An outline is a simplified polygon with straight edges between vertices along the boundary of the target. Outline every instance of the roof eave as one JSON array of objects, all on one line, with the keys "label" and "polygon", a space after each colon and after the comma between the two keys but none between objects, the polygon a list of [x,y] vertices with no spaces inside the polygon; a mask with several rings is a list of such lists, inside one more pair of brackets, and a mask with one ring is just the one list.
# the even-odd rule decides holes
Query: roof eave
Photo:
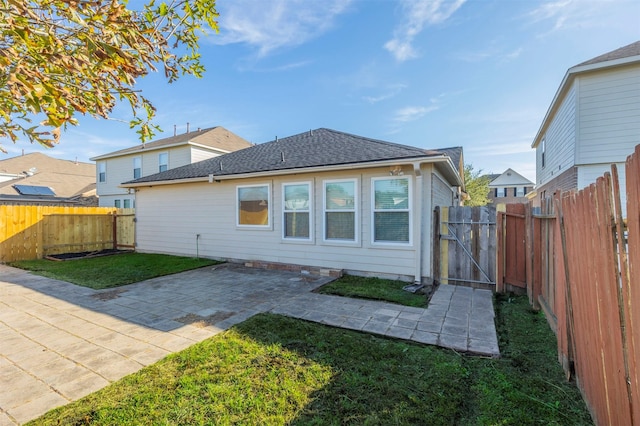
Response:
[{"label": "roof eave", "polygon": [[640,55],[632,56],[598,63],[583,65],[579,65],[569,68],[564,77],[546,113],[542,123],[532,143],[531,148],[535,149],[539,144],[548,127],[549,123],[559,107],[560,100],[563,99],[570,85],[577,75],[593,71],[598,71],[606,69],[629,65],[635,63],[640,63]]},{"label": "roof eave", "polygon": [[276,170],[260,172],[256,172],[222,175],[214,175],[192,178],[157,181],[134,183],[124,183],[118,186],[121,188],[129,188],[148,187],[152,186],[201,182],[207,182],[212,179],[216,181],[235,179],[257,178],[267,176],[290,175],[302,173],[308,173],[334,171],[347,169],[361,169],[373,167],[380,167],[389,165],[412,164],[417,162],[422,164],[431,163],[446,162],[452,174],[447,177],[449,178],[453,177],[457,184],[453,186],[461,186],[462,182],[449,157],[445,155],[436,155],[438,156],[420,157],[412,157],[368,162],[343,164],[328,166],[319,166]]},{"label": "roof eave", "polygon": [[[140,144],[138,150],[125,152],[119,152],[105,154],[98,156],[90,158],[91,161],[96,161],[103,160],[111,158],[122,157],[126,156],[139,154],[144,152],[157,151],[187,145],[192,145],[196,146],[215,150],[216,149],[208,146],[195,143],[189,140],[185,141],[171,144],[154,147],[143,146],[145,144]],[[218,150],[222,152],[226,152],[222,150]]]}]

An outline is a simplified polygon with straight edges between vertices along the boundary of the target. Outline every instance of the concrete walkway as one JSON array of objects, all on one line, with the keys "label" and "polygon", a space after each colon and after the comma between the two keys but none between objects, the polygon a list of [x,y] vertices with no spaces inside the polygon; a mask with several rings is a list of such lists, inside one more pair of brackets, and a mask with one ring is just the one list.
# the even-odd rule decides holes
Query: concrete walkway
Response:
[{"label": "concrete walkway", "polygon": [[78,399],[167,356],[214,335],[260,312],[272,312],[341,327],[491,356],[499,356],[491,291],[443,285],[438,287],[427,310],[384,303],[310,293],[330,279],[287,272],[251,269],[233,265],[205,268],[150,280],[116,289],[96,291],[64,282],[41,277],[0,264],[0,426],[20,424],[35,418],[51,409]]}]

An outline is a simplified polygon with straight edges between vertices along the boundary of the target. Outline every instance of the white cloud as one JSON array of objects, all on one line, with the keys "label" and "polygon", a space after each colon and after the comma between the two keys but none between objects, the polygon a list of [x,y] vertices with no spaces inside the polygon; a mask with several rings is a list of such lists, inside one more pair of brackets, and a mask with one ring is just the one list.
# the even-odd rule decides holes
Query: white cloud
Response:
[{"label": "white cloud", "polygon": [[436,25],[445,21],[463,5],[466,0],[403,0],[404,21],[395,29],[393,38],[384,44],[384,48],[391,52],[398,61],[404,61],[419,56],[412,45],[413,39],[423,30],[426,25]]},{"label": "white cloud", "polygon": [[240,43],[249,45],[257,49],[258,57],[263,57],[280,48],[298,46],[328,31],[334,24],[335,18],[346,11],[351,0],[330,0],[318,1],[292,0],[228,0],[218,2],[218,9],[220,13],[219,25],[220,33],[210,39],[213,43],[222,45]]},{"label": "white cloud", "polygon": [[404,84],[396,84],[388,87],[380,94],[376,96],[363,96],[363,99],[370,104],[374,104],[384,100],[386,100],[394,97],[408,86]]},{"label": "white cloud", "polygon": [[428,113],[437,110],[439,107],[436,105],[431,105],[427,107],[421,106],[411,106],[402,108],[396,111],[394,115],[394,121],[398,122],[403,123],[414,121],[422,117]]}]

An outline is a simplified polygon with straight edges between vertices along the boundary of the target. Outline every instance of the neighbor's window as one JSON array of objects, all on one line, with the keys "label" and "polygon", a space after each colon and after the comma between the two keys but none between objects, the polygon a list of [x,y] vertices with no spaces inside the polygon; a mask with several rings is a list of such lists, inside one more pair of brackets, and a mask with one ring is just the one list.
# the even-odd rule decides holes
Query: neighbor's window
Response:
[{"label": "neighbor's window", "polygon": [[160,153],[159,156],[159,172],[162,172],[168,170],[168,153]]},{"label": "neighbor's window", "polygon": [[121,201],[118,199],[117,198],[114,202],[114,207],[119,208],[121,207]]},{"label": "neighbor's window", "polygon": [[237,224],[240,226],[256,226],[265,227],[269,226],[269,208],[270,192],[269,185],[255,185],[251,186],[237,186]]},{"label": "neighbor's window", "polygon": [[373,242],[380,242],[405,243],[410,243],[410,210],[411,206],[410,199],[411,190],[409,177],[401,178],[376,178],[372,179],[373,219]]},{"label": "neighbor's window", "polygon": [[357,180],[352,180],[330,181],[324,181],[324,232],[325,240],[333,240],[356,241],[357,213],[357,190],[356,186]]},{"label": "neighbor's window", "polygon": [[106,163],[102,162],[100,163],[98,163],[98,181],[101,182],[106,182]]},{"label": "neighbor's window", "polygon": [[517,187],[516,194],[517,197],[524,197],[525,195],[525,187]]},{"label": "neighbor's window", "polygon": [[130,208],[131,206],[131,200],[129,199],[124,199],[124,203],[123,207],[126,208]]},{"label": "neighbor's window", "polygon": [[498,197],[506,197],[506,188],[497,188],[495,189],[496,193],[495,196]]},{"label": "neighbor's window", "polygon": [[141,158],[139,157],[134,157],[133,160],[133,175],[134,179],[137,179],[141,177]]},{"label": "neighbor's window", "polygon": [[543,138],[541,144],[541,167],[543,168],[545,167],[545,163],[546,145],[546,138]]},{"label": "neighbor's window", "polygon": [[310,215],[311,207],[311,187],[309,183],[297,183],[293,184],[283,184],[283,237],[289,239],[299,239],[310,240],[311,219]]}]

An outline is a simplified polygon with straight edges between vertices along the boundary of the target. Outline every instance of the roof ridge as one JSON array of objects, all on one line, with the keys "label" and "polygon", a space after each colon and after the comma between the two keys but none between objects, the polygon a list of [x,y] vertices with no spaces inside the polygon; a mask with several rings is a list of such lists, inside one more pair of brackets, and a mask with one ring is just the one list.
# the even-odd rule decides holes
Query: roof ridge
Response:
[{"label": "roof ridge", "polygon": [[613,60],[626,58],[640,55],[640,40],[638,40],[629,44],[599,55],[588,60],[580,63],[571,68],[580,66],[606,62]]}]

